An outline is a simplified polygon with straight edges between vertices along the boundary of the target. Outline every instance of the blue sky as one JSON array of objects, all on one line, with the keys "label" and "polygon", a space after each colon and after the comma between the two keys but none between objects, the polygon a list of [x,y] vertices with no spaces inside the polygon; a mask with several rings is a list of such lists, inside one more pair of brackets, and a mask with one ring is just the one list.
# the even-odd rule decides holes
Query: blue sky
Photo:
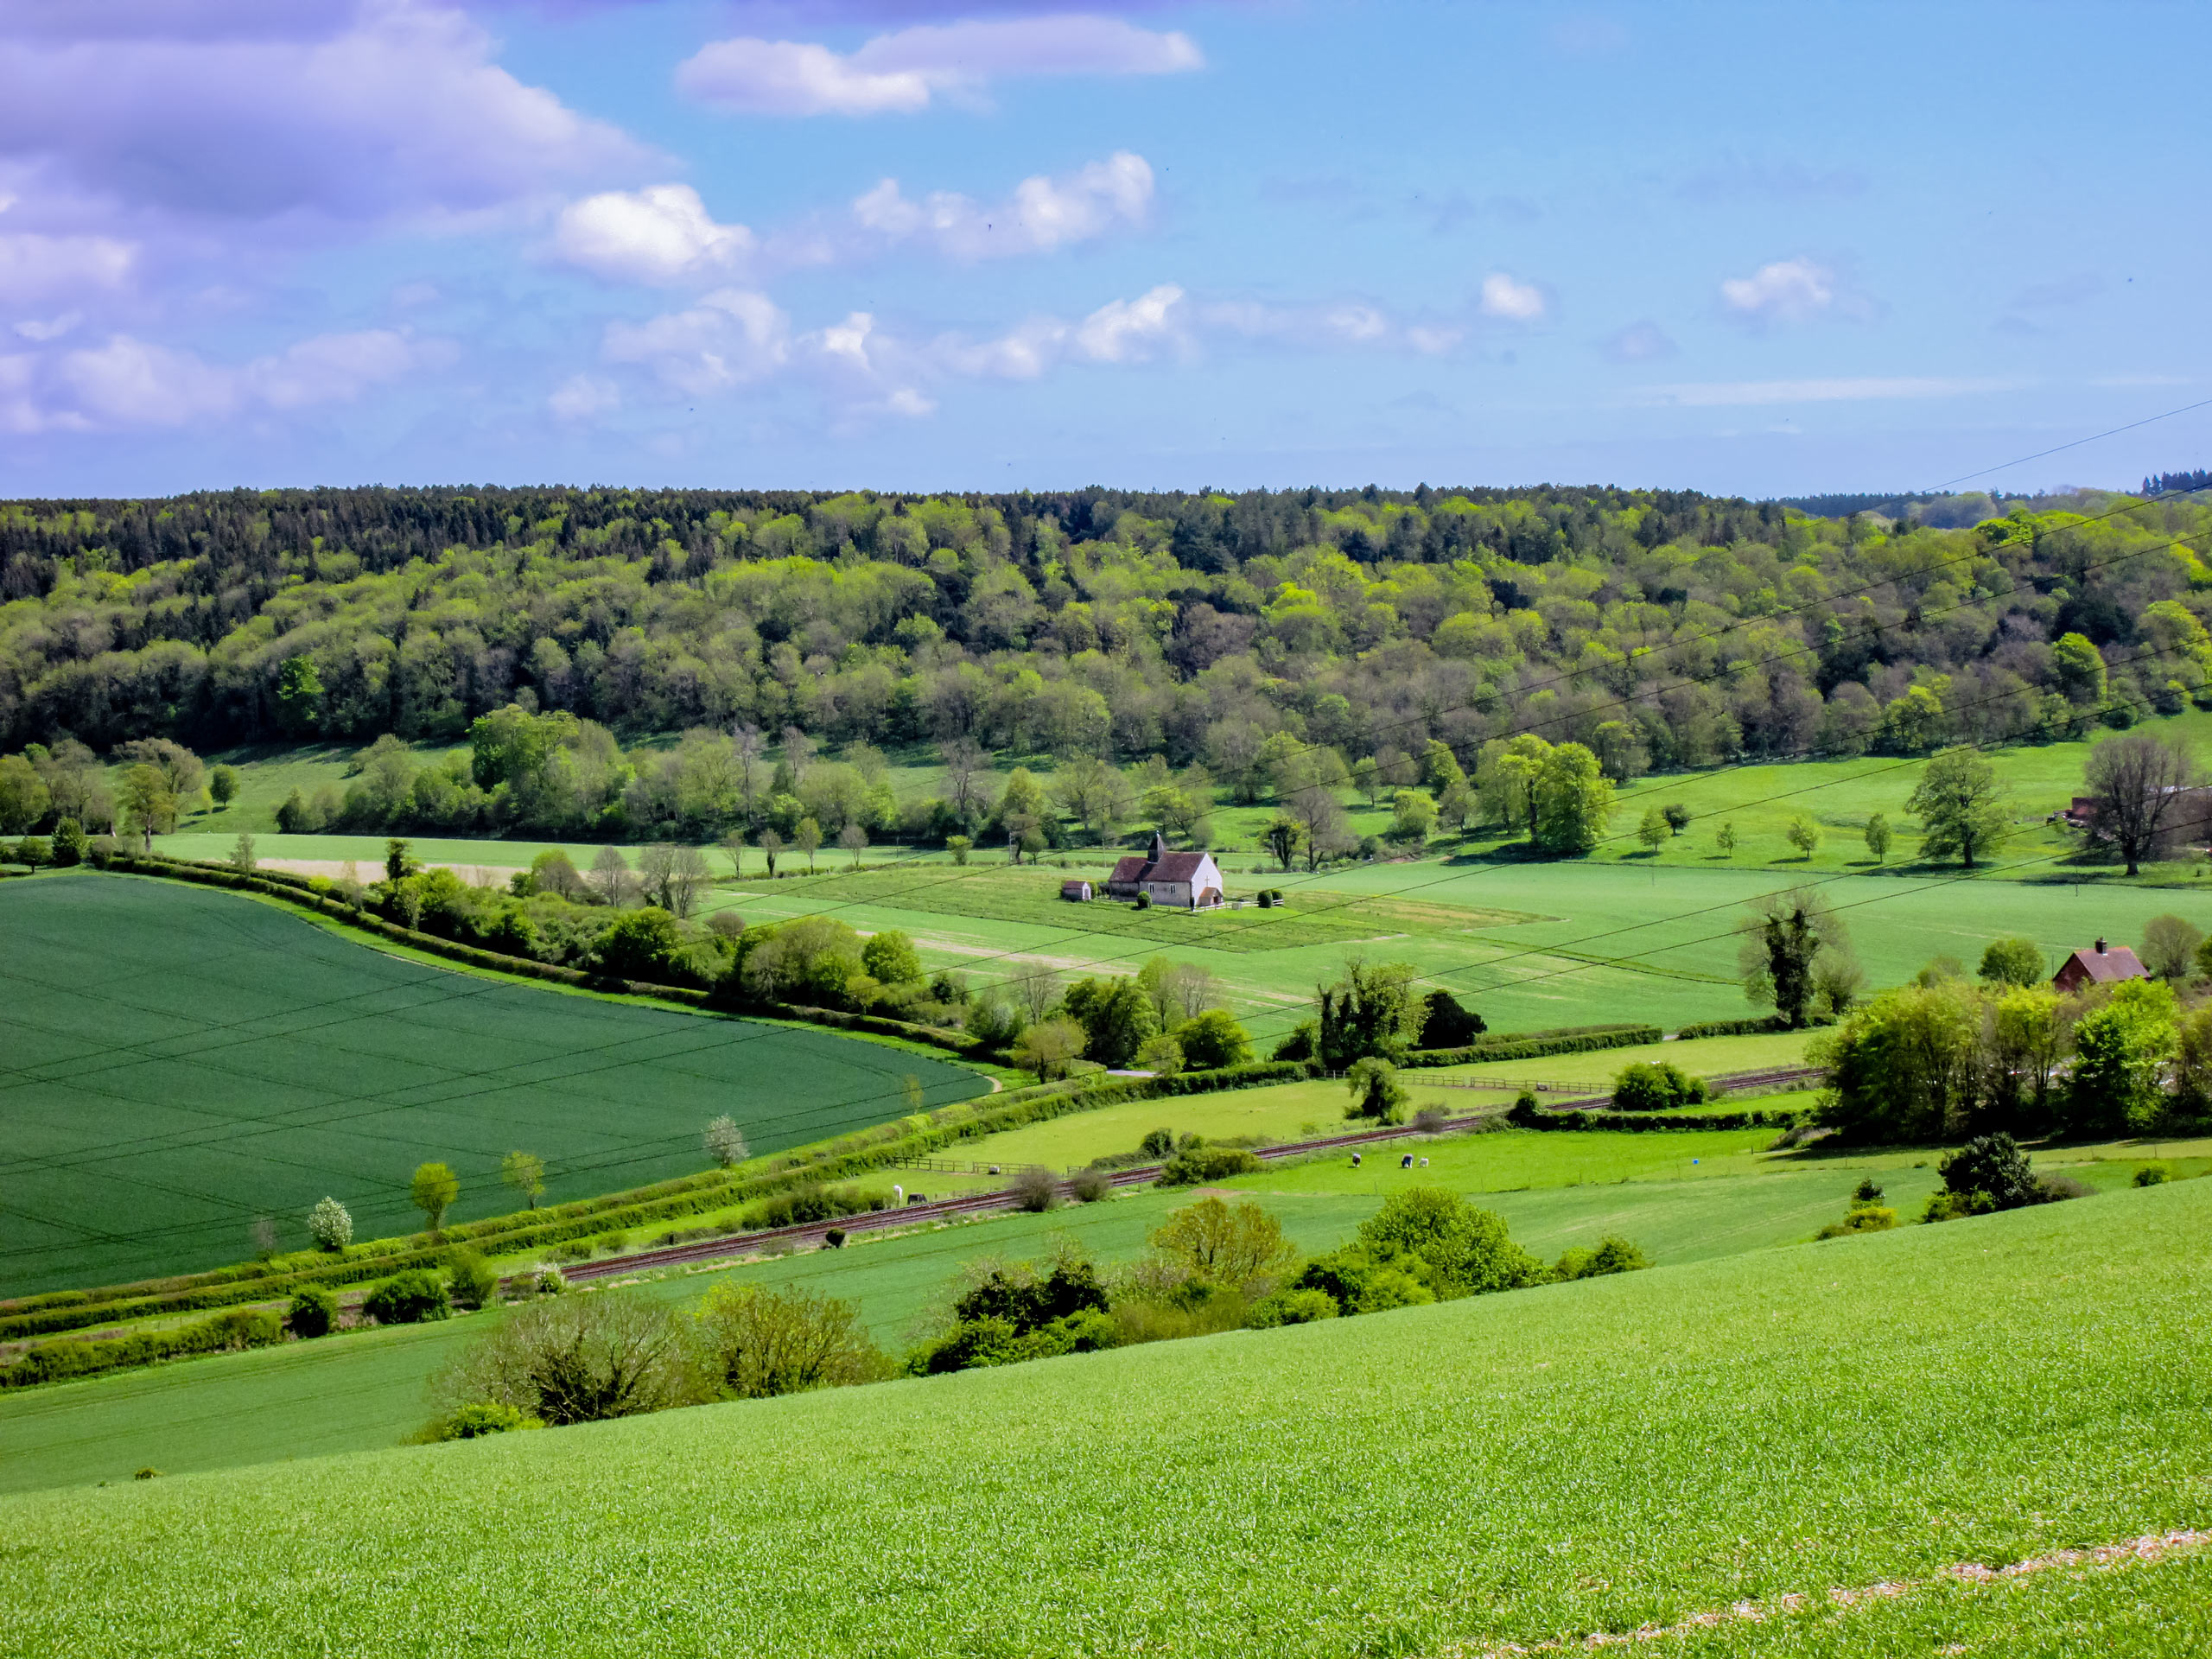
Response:
[{"label": "blue sky", "polygon": [[10,0],[0,18],[0,493],[53,496],[289,483],[575,482],[905,489],[1573,481],[1751,493],[2119,482],[2212,460],[2212,409],[1997,472],[1996,463],[2212,396],[2205,227],[2183,194],[2208,155],[2200,84],[2212,9],[2179,5],[1154,5],[1074,10],[1031,4],[444,3],[442,0]]}]

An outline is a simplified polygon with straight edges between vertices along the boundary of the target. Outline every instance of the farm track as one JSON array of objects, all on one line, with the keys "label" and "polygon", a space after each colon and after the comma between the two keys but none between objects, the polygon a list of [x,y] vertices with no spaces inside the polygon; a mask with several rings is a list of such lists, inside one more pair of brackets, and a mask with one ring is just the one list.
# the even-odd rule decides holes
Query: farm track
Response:
[{"label": "farm track", "polygon": [[[777,1244],[819,1244],[830,1230],[840,1230],[848,1236],[999,1212],[1017,1207],[1012,1193],[998,1190],[903,1205],[892,1209],[676,1245],[563,1267],[564,1275],[570,1283],[591,1282],[643,1272],[745,1255]],[[1252,1149],[1256,1157],[1272,1162],[1431,1134],[1464,1133],[1484,1128],[1496,1112],[1483,1112],[1449,1121],[1433,1131],[1411,1124],[1357,1131]],[[1819,1068],[1788,1066],[1729,1075],[1712,1080],[1731,1091],[1767,1088],[1818,1077]],[[1154,1163],[1109,1173],[1110,1185],[1116,1191],[1147,1185],[1157,1179],[1165,1166]],[[1611,1104],[1610,1094],[1594,1094],[1546,1106],[1551,1113],[1602,1109]]]}]

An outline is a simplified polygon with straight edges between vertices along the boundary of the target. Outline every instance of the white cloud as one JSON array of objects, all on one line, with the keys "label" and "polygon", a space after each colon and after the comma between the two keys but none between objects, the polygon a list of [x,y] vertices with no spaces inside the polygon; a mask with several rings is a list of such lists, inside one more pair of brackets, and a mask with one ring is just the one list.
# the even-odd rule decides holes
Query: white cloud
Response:
[{"label": "white cloud", "polygon": [[1154,172],[1141,156],[1124,150],[1058,179],[1039,175],[1022,180],[1007,201],[991,207],[958,193],[935,192],[918,202],[905,198],[896,180],[887,179],[852,203],[852,226],[866,238],[888,245],[920,241],[952,257],[968,259],[1050,252],[1070,244],[1096,238],[1120,226],[1141,224],[1154,194]]},{"label": "white cloud", "polygon": [[615,322],[607,326],[601,353],[608,362],[644,366],[670,388],[694,396],[709,395],[772,375],[790,359],[791,348],[789,317],[769,299],[759,292],[731,288],[709,293],[690,308],[655,317],[643,323]]},{"label": "white cloud", "polygon": [[1808,258],[1802,257],[1767,264],[1748,277],[1725,279],[1719,287],[1724,308],[1738,320],[1755,327],[1808,322],[1829,314],[1859,315],[1866,308],[1847,288],[1834,270]]},{"label": "white cloud", "polygon": [[14,331],[19,337],[35,342],[46,342],[59,339],[69,333],[83,321],[82,312],[73,308],[49,319],[34,319],[21,321],[14,325]]},{"label": "white cloud", "polygon": [[582,177],[633,171],[647,152],[616,127],[575,113],[544,88],[526,86],[493,61],[493,38],[460,10],[417,0],[364,0],[363,4],[251,8],[225,31],[121,30],[114,38],[58,39],[33,29],[18,32],[0,11],[0,155],[32,163],[54,191],[182,215],[232,220],[298,213],[348,220],[478,213]]},{"label": "white cloud", "polygon": [[1197,69],[1205,60],[1193,42],[1181,33],[1146,30],[1117,19],[1089,15],[1062,15],[916,27],[875,37],[849,55],[817,44],[742,37],[710,43],[678,67],[676,84],[689,95],[726,109],[751,114],[791,116],[908,113],[927,108],[940,97],[976,105],[991,81],[1010,76],[1163,73]]},{"label": "white cloud", "polygon": [[1299,306],[1277,306],[1249,301],[1214,301],[1198,307],[1198,320],[1205,330],[1303,348],[1342,346],[1411,349],[1423,354],[1436,354],[1455,348],[1465,337],[1465,329],[1450,322],[1406,322],[1369,302],[1353,301]]},{"label": "white cloud", "polygon": [[573,422],[584,421],[611,411],[621,405],[620,391],[614,383],[603,378],[578,373],[563,383],[548,398],[548,407],[558,419]]},{"label": "white cloud", "polygon": [[1180,314],[1185,296],[1183,289],[1174,284],[1161,284],[1133,301],[1116,300],[1093,312],[1075,331],[1075,343],[1081,356],[1095,363],[1147,362],[1160,349],[1181,340]]},{"label": "white cloud", "polygon": [[271,410],[294,410],[316,404],[352,401],[371,388],[451,361],[454,351],[448,341],[420,339],[391,329],[312,336],[281,352],[233,366],[211,363],[195,353],[116,333],[101,344],[41,357],[26,354],[7,359],[7,374],[0,378],[0,424],[16,432],[178,428]]},{"label": "white cloud", "polygon": [[1503,273],[1491,273],[1481,283],[1479,307],[1484,315],[1512,321],[1532,322],[1542,320],[1549,307],[1545,291],[1534,284],[1520,283]]},{"label": "white cloud", "polygon": [[1621,401],[1637,406],[1714,407],[1849,401],[1942,398],[2018,390],[2023,383],[2016,379],[1918,377],[1859,378],[1691,384],[1641,388],[1625,395]]},{"label": "white cloud", "polygon": [[35,303],[49,299],[79,297],[87,287],[112,290],[124,287],[139,253],[136,244],[109,237],[92,235],[50,235],[25,232],[0,235],[0,303]]},{"label": "white cloud", "polygon": [[602,276],[660,285],[699,278],[726,277],[740,269],[756,244],[752,232],[741,224],[718,225],[707,212],[696,191],[689,185],[671,182],[632,192],[608,192],[573,203],[563,211],[555,228],[554,245],[563,259]]}]

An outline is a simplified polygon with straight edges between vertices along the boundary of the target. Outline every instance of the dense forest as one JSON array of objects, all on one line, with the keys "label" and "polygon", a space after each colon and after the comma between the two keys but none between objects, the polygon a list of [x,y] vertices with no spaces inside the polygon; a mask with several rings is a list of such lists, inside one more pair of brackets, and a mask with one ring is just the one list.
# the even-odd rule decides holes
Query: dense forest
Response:
[{"label": "dense forest", "polygon": [[[611,831],[701,817],[677,799],[702,767],[717,789],[785,734],[861,753],[903,743],[1202,767],[1217,782],[1258,790],[1291,746],[1388,766],[1439,739],[1470,763],[1485,741],[1522,732],[1586,745],[1614,779],[1738,758],[1925,751],[1948,741],[2048,735],[2212,699],[2212,512],[2187,488],[1988,502],[1956,529],[1902,515],[1811,516],[1782,504],[1602,488],[1423,489],[944,496],[541,489],[302,490],[0,505],[0,749],[171,740],[202,749],[272,738],[370,746],[380,736],[461,741],[487,715],[509,722],[388,822],[588,826]],[[423,791],[396,755],[369,782],[386,793]],[[692,737],[644,760],[621,743],[675,732]],[[551,801],[548,756],[569,781]]]}]

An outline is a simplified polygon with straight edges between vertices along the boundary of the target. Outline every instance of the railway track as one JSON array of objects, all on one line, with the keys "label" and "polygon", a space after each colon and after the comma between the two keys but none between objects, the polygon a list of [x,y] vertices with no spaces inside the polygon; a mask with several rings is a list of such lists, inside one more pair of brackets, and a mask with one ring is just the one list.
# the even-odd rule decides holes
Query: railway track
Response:
[{"label": "railway track", "polygon": [[[818,1245],[833,1228],[849,1236],[1011,1210],[1016,1204],[1011,1194],[1001,1189],[819,1221],[691,1242],[565,1266],[562,1271],[570,1283],[586,1283],[648,1271],[753,1254],[778,1244]],[[1449,1120],[1433,1129],[1410,1124],[1349,1132],[1253,1149],[1264,1163],[1408,1138],[1419,1135],[1462,1133],[1484,1124],[1494,1112]],[[1711,1080],[1730,1092],[1764,1089],[1819,1077],[1819,1068],[1794,1066],[1732,1074]],[[1109,1182],[1116,1191],[1147,1185],[1158,1179],[1164,1164],[1152,1163],[1109,1173]],[[1544,1110],[1554,1113],[1610,1108],[1608,1092],[1547,1103]]]}]

